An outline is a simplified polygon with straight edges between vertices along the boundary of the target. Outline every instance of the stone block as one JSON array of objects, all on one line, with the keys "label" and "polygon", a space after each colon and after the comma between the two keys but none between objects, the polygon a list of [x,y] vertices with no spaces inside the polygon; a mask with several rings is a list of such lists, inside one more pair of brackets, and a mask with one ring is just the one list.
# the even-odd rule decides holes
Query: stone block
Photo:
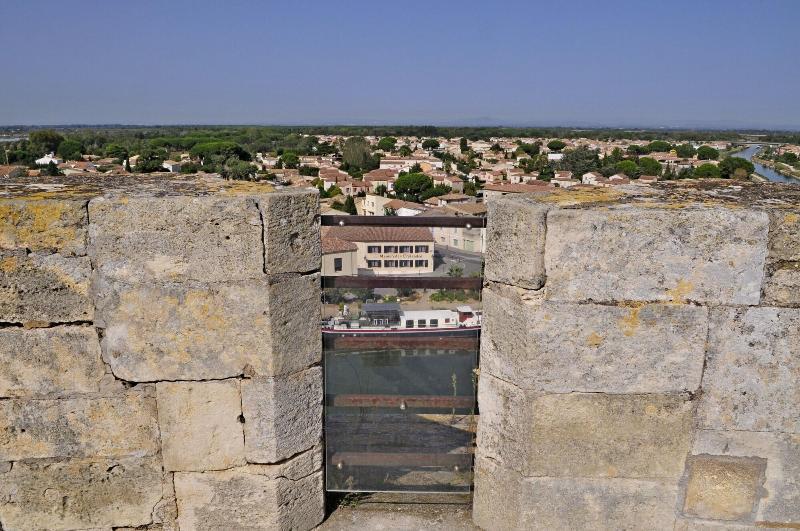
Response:
[{"label": "stone block", "polygon": [[264,266],[261,219],[256,202],[252,197],[231,196],[227,197],[210,196],[122,197],[101,197],[90,200],[89,252],[98,271],[105,278],[132,283],[158,281],[187,281],[216,282],[255,279],[264,276]]},{"label": "stone block", "polygon": [[105,373],[105,366],[102,361],[98,336],[94,328],[89,326],[59,326],[51,328],[26,330],[14,327],[0,329],[0,398],[17,397],[32,397],[67,396],[75,394],[97,392]]},{"label": "stone block", "polygon": [[258,196],[258,206],[262,216],[264,229],[263,234],[265,271],[270,274],[294,272],[304,273],[319,270],[321,263],[319,196],[315,191],[302,190],[304,191],[285,191]]},{"label": "stone block", "polygon": [[764,281],[764,298],[761,304],[771,306],[800,306],[800,262],[793,262],[771,272]]},{"label": "stone block", "polygon": [[489,220],[487,234],[485,276],[487,280],[533,289],[541,288],[545,283],[545,275],[544,253],[546,228],[546,214],[550,206],[539,204],[528,198],[507,196],[487,203]]},{"label": "stone block", "polygon": [[473,515],[475,523],[483,529],[493,530],[548,529],[581,529],[614,530],[623,529],[672,530],[675,522],[675,510],[677,487],[671,483],[620,478],[612,479],[522,477],[511,471],[479,459],[476,465],[476,482]]},{"label": "stone block", "polygon": [[528,437],[521,442],[525,445],[526,465],[524,472],[525,476],[619,477],[639,479],[668,478],[678,479],[683,472],[685,459],[691,446],[693,431],[693,404],[683,395],[628,395],[570,394],[537,396],[530,403]]},{"label": "stone block", "polygon": [[161,382],[157,384],[158,416],[161,433],[164,466],[167,471],[192,471],[219,470],[245,464],[243,427],[240,421],[241,411],[241,400],[239,380],[203,382]]},{"label": "stone block", "polygon": [[236,283],[156,283],[138,286],[100,281],[95,284],[98,304],[96,325],[106,329],[101,345],[104,359],[111,367],[117,377],[131,381],[219,379],[245,374],[271,376],[299,371],[321,360],[321,344],[319,322],[319,276],[281,276]]},{"label": "stone block", "polygon": [[555,209],[548,212],[545,252],[545,266],[547,273],[546,295],[548,299],[564,301],[694,301],[711,304],[758,304],[767,250],[768,216],[763,212],[722,207],[671,209],[636,207],[622,205],[603,209]]},{"label": "stone block", "polygon": [[11,471],[0,476],[0,521],[7,530],[30,529],[67,530],[98,528],[107,529],[126,526],[135,527],[151,524],[154,507],[162,497],[162,471],[159,457],[148,458],[43,460],[16,462]]},{"label": "stone block", "polygon": [[754,524],[719,521],[701,520],[691,518],[677,517],[674,531],[756,531],[758,530],[763,531],[763,527],[760,527]]},{"label": "stone block", "polygon": [[712,455],[695,455],[687,459],[687,474],[684,499],[682,505],[684,515],[715,520],[751,520],[759,498],[763,495],[761,486],[764,480],[764,471],[766,463],[765,459],[735,457]]},{"label": "stone block", "polygon": [[181,530],[201,529],[206,530],[249,529],[291,529],[302,530],[313,529],[324,518],[324,490],[322,472],[321,450],[316,448],[279,465],[249,465],[222,471],[198,473],[179,472],[175,474],[175,487],[178,506],[178,523]]},{"label": "stone block", "polygon": [[766,462],[765,478],[763,486],[764,496],[760,499],[755,515],[755,522],[767,522],[773,527],[800,527],[800,435],[779,433],[734,431],[699,430],[696,435],[692,450],[694,454],[729,456],[743,458],[759,458]]},{"label": "stone block", "polygon": [[720,308],[712,310],[707,360],[703,382],[703,393],[698,411],[700,427],[724,430],[779,431],[800,434],[800,416],[798,412],[798,397],[800,393],[800,309],[763,307],[759,308]]},{"label": "stone block", "polygon": [[27,254],[23,251],[0,251],[0,322],[25,324],[29,326],[40,326],[52,323],[66,323],[92,320],[94,311],[89,295],[91,267],[88,257],[65,257],[58,254]]},{"label": "stone block", "polygon": [[157,454],[159,450],[159,432],[155,400],[143,392],[130,392],[120,397],[43,400],[10,399],[0,401],[0,461],[16,461],[21,459],[79,457],[143,457]]},{"label": "stone block", "polygon": [[770,224],[768,260],[771,262],[788,261],[800,261],[800,210],[796,209],[794,210],[774,210],[770,212]]},{"label": "stone block", "polygon": [[322,401],[323,397],[322,378],[322,371],[320,367],[314,367],[301,372],[279,377],[259,377],[243,380],[241,384],[242,400],[242,408],[244,417],[245,449],[247,461],[251,463],[273,463],[304,451],[318,444],[322,435]]},{"label": "stone block", "polygon": [[538,293],[531,301],[525,298],[530,292],[491,284],[483,293],[484,315],[481,355],[482,370],[526,389],[547,392],[667,393],[697,390],[700,386],[708,321],[706,308],[689,305],[652,304],[628,306],[565,303],[541,301]]},{"label": "stone block", "polygon": [[0,249],[30,251],[36,253],[59,253],[65,256],[78,256],[86,254],[87,222],[86,200],[58,199],[44,199],[28,198],[26,199],[0,199]]},{"label": "stone block", "polygon": [[532,427],[530,393],[482,371],[478,387],[478,403],[480,407],[476,452],[478,457],[488,458],[509,468],[524,470],[527,459],[528,441]]}]

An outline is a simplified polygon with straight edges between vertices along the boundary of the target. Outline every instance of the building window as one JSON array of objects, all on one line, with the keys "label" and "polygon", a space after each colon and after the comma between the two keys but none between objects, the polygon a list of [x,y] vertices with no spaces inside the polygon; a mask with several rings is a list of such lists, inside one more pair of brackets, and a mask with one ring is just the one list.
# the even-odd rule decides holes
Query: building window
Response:
[{"label": "building window", "polygon": [[428,266],[428,260],[416,260],[415,263],[415,267],[422,267],[427,268]]},{"label": "building window", "polygon": [[418,322],[418,328],[425,328],[426,326],[426,320],[422,319],[421,318]]},{"label": "building window", "polygon": [[453,239],[453,246],[457,247],[459,244],[459,240],[457,239]]},{"label": "building window", "polygon": [[431,319],[430,322],[430,327],[433,328],[439,327],[438,326],[438,319]]},{"label": "building window", "polygon": [[343,267],[343,262],[342,258],[334,258],[334,272],[338,272],[342,271]]},{"label": "building window", "polygon": [[409,328],[414,328],[414,320],[407,320],[406,323],[406,327]]},{"label": "building window", "polygon": [[413,267],[413,261],[411,260],[400,260],[399,262],[399,266],[402,267],[407,267],[405,268]]},{"label": "building window", "polygon": [[412,253],[413,251],[413,246],[400,246],[399,248],[399,252],[402,253]]},{"label": "building window", "polygon": [[396,260],[384,260],[384,267],[398,267],[398,261]]},{"label": "building window", "polygon": [[381,246],[368,246],[367,248],[367,252],[370,253],[380,253],[381,248],[379,247]]},{"label": "building window", "polygon": [[381,261],[379,260],[367,260],[367,266],[371,268],[380,268],[381,266]]},{"label": "building window", "polygon": [[396,253],[397,251],[397,247],[395,246],[384,246],[383,248],[383,252],[386,253]]},{"label": "building window", "polygon": [[415,247],[415,252],[418,253],[428,253],[429,251],[429,246],[425,245],[419,245]]}]

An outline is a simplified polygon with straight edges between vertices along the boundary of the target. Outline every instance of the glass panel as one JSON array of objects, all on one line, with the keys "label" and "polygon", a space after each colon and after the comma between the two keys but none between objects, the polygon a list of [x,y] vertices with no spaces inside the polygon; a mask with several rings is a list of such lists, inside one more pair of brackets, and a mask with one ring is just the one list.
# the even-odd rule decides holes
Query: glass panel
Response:
[{"label": "glass panel", "polygon": [[[471,491],[474,439],[476,424],[476,373],[480,335],[481,305],[480,290],[441,289],[434,286],[428,289],[379,287],[363,288],[327,288],[323,290],[323,334],[325,385],[326,484],[329,491],[467,492]],[[383,270],[370,268],[366,259],[354,270],[359,277],[386,278],[388,263],[397,263],[394,275],[408,276],[420,274],[403,268],[410,260],[415,266],[432,264],[424,278],[480,277],[483,255],[440,245],[432,238],[422,245],[413,245],[413,252],[429,253],[425,256],[383,257]],[[384,252],[391,242],[376,242]],[[412,249],[398,245],[397,249],[404,253]]]}]

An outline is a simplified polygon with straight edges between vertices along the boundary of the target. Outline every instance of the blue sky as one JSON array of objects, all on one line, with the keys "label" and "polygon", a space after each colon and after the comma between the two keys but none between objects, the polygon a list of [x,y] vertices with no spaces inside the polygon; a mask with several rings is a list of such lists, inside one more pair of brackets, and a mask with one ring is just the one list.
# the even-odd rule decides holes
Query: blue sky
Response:
[{"label": "blue sky", "polygon": [[340,123],[395,124],[754,127],[800,128],[800,0],[546,1],[322,1],[224,1],[1,0],[0,7],[0,124],[130,123],[137,124],[204,123],[293,124]]}]

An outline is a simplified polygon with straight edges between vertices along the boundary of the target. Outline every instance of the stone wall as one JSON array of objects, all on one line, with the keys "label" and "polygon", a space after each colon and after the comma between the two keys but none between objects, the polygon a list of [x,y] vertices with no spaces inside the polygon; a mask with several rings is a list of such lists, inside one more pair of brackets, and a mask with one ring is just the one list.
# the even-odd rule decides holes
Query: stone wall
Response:
[{"label": "stone wall", "polygon": [[271,193],[268,186],[200,178],[158,180],[113,178],[89,181],[0,184],[0,530],[31,529],[311,529],[324,518],[321,439],[322,394],[321,341],[318,324],[320,248],[317,193],[309,192]]},{"label": "stone wall", "polygon": [[800,186],[703,183],[565,191],[499,199],[490,205],[479,398],[480,417],[476,463],[474,520],[484,529],[735,529],[800,527]]}]

